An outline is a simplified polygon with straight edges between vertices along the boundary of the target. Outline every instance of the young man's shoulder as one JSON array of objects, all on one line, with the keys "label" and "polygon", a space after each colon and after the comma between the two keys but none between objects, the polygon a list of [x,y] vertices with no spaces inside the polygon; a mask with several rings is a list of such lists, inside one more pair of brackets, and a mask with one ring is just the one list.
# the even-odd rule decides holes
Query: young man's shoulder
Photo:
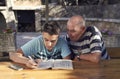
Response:
[{"label": "young man's shoulder", "polygon": [[59,37],[58,40],[60,42],[66,42],[66,39],[62,37]]},{"label": "young man's shoulder", "polygon": [[66,38],[59,37],[58,39],[58,43],[56,44],[63,45],[67,44],[67,40],[64,39]]}]

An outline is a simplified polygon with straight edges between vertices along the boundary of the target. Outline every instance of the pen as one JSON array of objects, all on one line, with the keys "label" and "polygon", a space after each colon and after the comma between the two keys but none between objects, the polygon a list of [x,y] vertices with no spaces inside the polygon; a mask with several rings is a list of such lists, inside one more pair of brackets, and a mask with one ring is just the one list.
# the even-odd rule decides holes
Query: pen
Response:
[{"label": "pen", "polygon": [[32,65],[37,66],[37,64],[34,59],[30,56],[27,57],[33,62],[35,63],[32,63]]},{"label": "pen", "polygon": [[80,62],[80,56],[77,56],[77,58]]},{"label": "pen", "polygon": [[33,61],[35,60],[30,56],[28,56],[29,59]]}]

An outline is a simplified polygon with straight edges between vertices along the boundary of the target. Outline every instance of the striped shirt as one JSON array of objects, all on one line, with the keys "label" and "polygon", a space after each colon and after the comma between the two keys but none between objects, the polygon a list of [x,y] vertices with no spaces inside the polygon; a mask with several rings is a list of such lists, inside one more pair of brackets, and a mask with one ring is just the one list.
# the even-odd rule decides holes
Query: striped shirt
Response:
[{"label": "striped shirt", "polygon": [[72,51],[75,55],[83,54],[90,53],[100,52],[101,54],[101,59],[107,59],[111,58],[108,56],[104,42],[102,38],[101,32],[94,26],[88,26],[90,27],[86,27],[86,30],[82,37],[76,42],[70,41],[70,39],[68,35],[67,34],[66,40],[67,40],[70,47]]}]

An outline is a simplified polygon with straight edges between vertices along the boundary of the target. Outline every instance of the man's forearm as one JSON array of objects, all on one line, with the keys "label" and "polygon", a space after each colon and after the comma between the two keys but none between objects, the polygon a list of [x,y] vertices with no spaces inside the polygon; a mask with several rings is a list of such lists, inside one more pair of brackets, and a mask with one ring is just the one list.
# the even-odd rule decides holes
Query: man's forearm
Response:
[{"label": "man's forearm", "polygon": [[82,54],[80,55],[80,59],[85,60],[86,60],[97,63],[100,61],[100,55],[99,54],[95,54],[91,53],[89,54]]},{"label": "man's forearm", "polygon": [[29,60],[29,58],[25,57],[18,53],[10,53],[10,59],[15,62],[23,64],[26,64]]}]

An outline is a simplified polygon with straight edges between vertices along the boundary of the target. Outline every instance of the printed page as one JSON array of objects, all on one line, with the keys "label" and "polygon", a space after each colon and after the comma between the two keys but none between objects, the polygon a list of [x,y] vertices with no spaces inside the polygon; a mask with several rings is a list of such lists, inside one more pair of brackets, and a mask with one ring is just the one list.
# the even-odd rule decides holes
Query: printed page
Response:
[{"label": "printed page", "polygon": [[55,60],[54,61],[54,65],[53,69],[66,69],[73,70],[73,67],[72,60],[59,59]]},{"label": "printed page", "polygon": [[54,60],[44,60],[40,62],[38,66],[38,69],[48,69],[53,67],[53,64]]}]

